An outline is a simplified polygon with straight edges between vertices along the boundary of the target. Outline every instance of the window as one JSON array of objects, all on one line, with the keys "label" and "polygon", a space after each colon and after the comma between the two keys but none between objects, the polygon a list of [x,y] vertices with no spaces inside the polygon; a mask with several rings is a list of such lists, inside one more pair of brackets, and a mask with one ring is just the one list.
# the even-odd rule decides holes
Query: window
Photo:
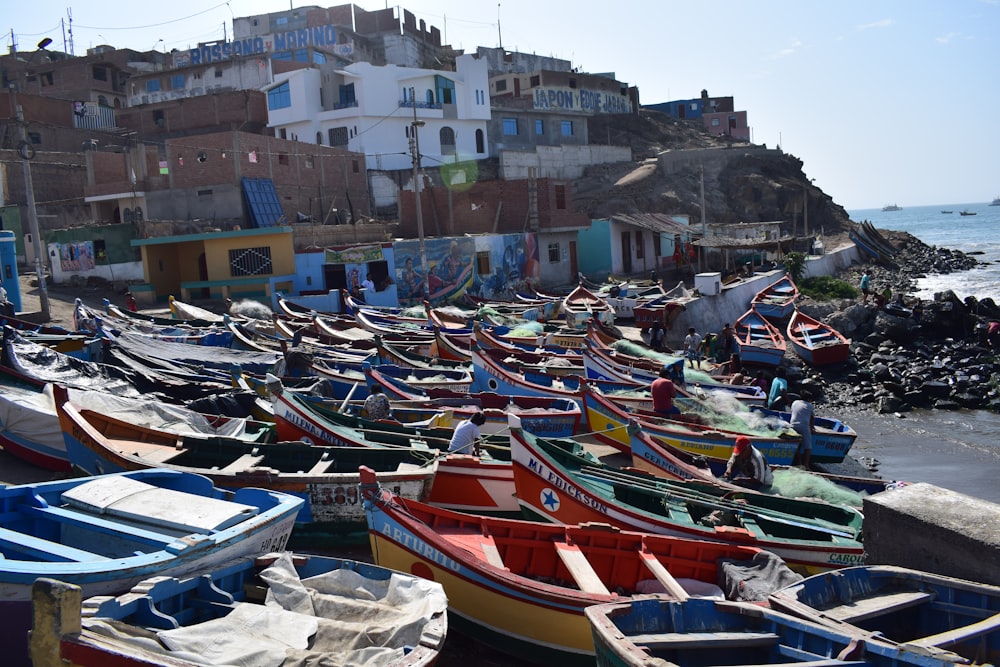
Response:
[{"label": "window", "polygon": [[712,118],[711,121],[711,126],[714,127],[719,127],[721,123],[719,118]]},{"label": "window", "polygon": [[573,78],[570,78],[568,82],[569,88],[574,89],[578,88],[577,87],[577,80]]},{"label": "window", "polygon": [[181,90],[185,88],[186,83],[186,79],[185,75],[181,74],[176,74],[171,76],[171,88],[174,90]]},{"label": "window", "polygon": [[338,102],[335,106],[335,108],[344,108],[357,106],[356,93],[354,83],[344,85],[340,85],[338,89]]},{"label": "window", "polygon": [[562,210],[566,209],[566,194],[565,185],[555,185],[554,189],[556,208]]},{"label": "window", "polygon": [[265,246],[261,247],[229,250],[230,275],[234,277],[240,277],[262,275],[267,275],[272,273],[271,251],[270,247]]},{"label": "window", "polygon": [[345,125],[344,127],[331,128],[328,130],[330,146],[347,146],[349,141],[348,134],[348,129]]},{"label": "window", "polygon": [[307,155],[304,159],[304,164],[305,168],[310,169],[314,169],[314,159],[312,155]]},{"label": "window", "polygon": [[500,92],[506,91],[507,87],[507,81],[504,79],[500,79],[495,82],[495,91]]},{"label": "window", "polygon": [[223,76],[223,70],[220,68],[216,68],[214,72],[214,77],[217,78],[222,78]]},{"label": "window", "polygon": [[455,136],[454,130],[449,127],[442,127],[439,133],[441,148],[441,153],[444,155],[452,155],[456,154]]},{"label": "window", "polygon": [[477,129],[475,135],[476,146],[476,150],[477,154],[481,154],[485,152],[485,148],[484,135],[482,129]]},{"label": "window", "polygon": [[39,74],[39,79],[41,86],[52,86],[54,81],[52,72],[45,72]]},{"label": "window", "polygon": [[558,263],[560,260],[560,246],[558,242],[548,243],[548,259],[550,263]]},{"label": "window", "polygon": [[318,51],[313,51],[313,64],[325,64],[327,61],[325,54]]},{"label": "window", "polygon": [[490,255],[489,251],[479,251],[476,255],[476,265],[478,276],[489,276],[492,272],[490,266]]},{"label": "window", "polygon": [[516,118],[504,118],[502,122],[503,124],[503,135],[514,136],[518,135],[518,122]]},{"label": "window", "polygon": [[159,79],[151,79],[146,81],[146,92],[155,92],[160,91],[160,83]]},{"label": "window", "polygon": [[530,87],[536,87],[540,86],[540,76],[538,75],[532,75],[530,78]]},{"label": "window", "polygon": [[322,145],[322,132],[317,132],[316,135],[316,144],[318,145]]},{"label": "window", "polygon": [[286,166],[289,165],[289,155],[286,153],[278,153],[278,164]]},{"label": "window", "polygon": [[160,128],[164,127],[165,123],[165,114],[164,110],[154,110],[152,113],[152,118],[155,125]]},{"label": "window", "polygon": [[297,49],[294,53],[294,58],[296,62],[307,63],[309,62],[309,55],[307,49]]},{"label": "window", "polygon": [[356,174],[360,172],[359,162],[357,159],[353,159],[355,160],[352,160],[352,171]]},{"label": "window", "polygon": [[544,121],[541,119],[535,119],[534,123],[535,127],[535,134],[539,136],[544,135]]},{"label": "window", "polygon": [[273,54],[271,57],[274,60],[288,61],[292,61],[293,55],[291,51],[284,51]]},{"label": "window", "polygon": [[560,122],[561,132],[562,136],[573,136],[574,132],[573,121],[564,120]]},{"label": "window", "polygon": [[290,96],[290,87],[288,81],[268,90],[267,94],[268,98],[268,109],[273,110],[287,108],[291,107]]},{"label": "window", "polygon": [[644,236],[642,230],[635,230],[634,234],[635,238],[636,258],[639,259],[644,259]]},{"label": "window", "polygon": [[212,189],[202,189],[197,191],[196,193],[198,197],[208,196],[210,196],[214,193]]},{"label": "window", "polygon": [[42,142],[41,134],[36,131],[28,131],[27,133],[28,139],[31,144],[36,145],[41,144]]},{"label": "window", "polygon": [[287,139],[287,132],[286,128],[279,128],[278,131],[278,137],[282,139]]},{"label": "window", "polygon": [[92,76],[94,80],[103,81],[108,81],[108,72],[106,67],[100,66],[94,66],[92,69]]}]

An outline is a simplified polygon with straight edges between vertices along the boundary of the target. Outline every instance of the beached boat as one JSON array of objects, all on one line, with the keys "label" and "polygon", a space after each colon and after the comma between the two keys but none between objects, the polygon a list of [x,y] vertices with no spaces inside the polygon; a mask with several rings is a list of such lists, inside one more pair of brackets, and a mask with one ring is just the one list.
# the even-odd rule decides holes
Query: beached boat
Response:
[{"label": "beached boat", "polygon": [[569,526],[459,514],[403,499],[373,484],[366,504],[372,553],[378,565],[431,578],[444,586],[454,627],[505,652],[538,661],[562,664],[575,658],[593,663],[593,642],[583,612],[586,607],[653,590],[677,597],[719,582],[720,559],[751,560],[760,552],[752,548],[620,531],[605,525]]},{"label": "beached boat", "polygon": [[569,524],[591,521],[607,522],[625,529],[754,546],[776,553],[794,570],[811,573],[861,563],[865,553],[861,541],[861,512],[851,508],[749,492],[732,493],[720,487],[685,488],[684,483],[609,468],[587,453],[575,440],[539,439],[517,428],[511,428],[511,444],[516,492],[523,511],[550,521]]},{"label": "beached boat", "polygon": [[811,577],[772,593],[770,599],[772,607],[842,631],[894,642],[903,648],[926,652],[961,663],[966,661],[976,664],[997,664],[1000,660],[1000,587],[894,566],[873,565],[848,568]]},{"label": "beached boat", "polygon": [[751,307],[757,311],[761,316],[782,320],[792,313],[795,308],[795,302],[800,294],[797,287],[790,277],[785,275],[772,284],[759,291],[751,300]]},{"label": "beached boat", "polygon": [[649,328],[657,324],[667,330],[671,329],[674,321],[686,308],[685,301],[690,301],[692,297],[678,297],[665,294],[651,300],[637,303],[633,309],[634,326],[644,329]]},{"label": "beached boat", "polygon": [[850,356],[850,341],[831,326],[812,318],[796,309],[789,321],[786,329],[787,339],[794,352],[806,362],[814,366],[820,366],[846,362]]},{"label": "beached boat", "polygon": [[[436,661],[447,637],[447,600],[440,584],[364,562],[321,556],[278,553],[263,557],[242,559],[188,578],[156,577],[141,582],[129,592],[79,601],[79,588],[51,579],[41,579],[35,586],[36,615],[49,614],[46,622],[35,626],[30,637],[34,667],[190,667],[207,664],[280,664],[286,656],[303,664],[321,664],[335,656],[339,664],[378,664],[387,667],[427,667]],[[274,662],[255,661],[266,655]]]},{"label": "beached boat", "polygon": [[598,605],[588,608],[585,613],[592,627],[598,666],[603,667],[641,667],[677,665],[705,667],[744,665],[781,665],[809,667],[950,667],[947,661],[897,647],[873,638],[865,638],[748,603],[698,599],[674,601],[658,596],[644,596],[635,599]]},{"label": "beached boat", "polygon": [[[320,537],[348,534],[363,528],[364,516],[357,490],[359,465],[364,464],[377,471],[381,480],[409,498],[425,499],[430,491],[436,469],[436,452],[416,442],[414,447],[397,448],[366,446],[323,447],[301,442],[254,444],[228,438],[204,438],[178,435],[167,431],[143,428],[92,411],[80,409],[69,400],[61,400],[57,392],[56,404],[69,458],[75,468],[87,474],[140,470],[156,467],[203,475],[221,488],[263,487],[305,498],[306,502],[296,519],[301,531]],[[363,441],[362,433],[351,433]]]},{"label": "beached boat", "polygon": [[177,320],[184,321],[194,320],[221,323],[223,319],[223,316],[198,306],[177,300],[172,294],[168,299],[169,308],[173,317]]},{"label": "beached boat", "polygon": [[591,319],[595,318],[609,325],[614,323],[614,310],[604,299],[590,291],[581,285],[579,285],[563,299],[562,310],[568,327],[578,329],[585,328]]},{"label": "beached boat", "polygon": [[[703,407],[707,412],[703,418],[693,410],[688,414],[679,414],[676,419],[668,419],[640,409],[627,409],[609,397],[587,385],[581,392],[589,430],[606,443],[628,453],[631,447],[630,428],[638,427],[655,439],[677,449],[712,460],[725,462],[730,457],[737,437],[744,434],[773,464],[792,464],[801,438],[785,424],[768,424],[760,419],[756,425],[743,418],[747,413],[720,414]],[[675,399],[679,408],[685,399]]]},{"label": "beached boat", "polygon": [[737,320],[734,325],[734,343],[741,362],[745,364],[757,364],[771,366],[776,366],[780,364],[785,354],[786,344],[781,332],[752,307]]},{"label": "beached boat", "polygon": [[221,563],[284,548],[303,500],[283,493],[247,487],[231,495],[215,487],[206,477],[165,470],[149,470],[132,473],[0,487],[0,550],[4,555],[0,562],[0,644],[4,649],[4,665],[27,664],[26,638],[31,618],[31,586],[38,577],[51,577],[80,586],[87,596],[121,593],[145,578],[156,575],[174,576],[201,572]]}]

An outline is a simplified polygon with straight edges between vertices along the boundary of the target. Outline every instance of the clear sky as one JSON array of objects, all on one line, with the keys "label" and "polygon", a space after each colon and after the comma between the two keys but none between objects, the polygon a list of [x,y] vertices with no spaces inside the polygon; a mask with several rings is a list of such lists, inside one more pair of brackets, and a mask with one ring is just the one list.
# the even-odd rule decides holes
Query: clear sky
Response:
[{"label": "clear sky", "polygon": [[[846,209],[872,208],[895,202],[902,206],[987,202],[1000,194],[1000,0],[720,0],[710,3],[670,0],[502,0],[412,0],[400,5],[441,30],[448,43],[472,53],[477,46],[497,47],[568,59],[583,72],[614,72],[619,80],[638,87],[643,104],[698,97],[704,88],[713,96],[734,96],[736,108],[747,111],[753,142],[780,146],[803,161],[807,177]],[[202,42],[232,38],[232,18],[313,5],[332,6],[345,3],[268,2],[264,0],[142,2],[37,0],[5,3],[2,48],[9,49],[12,30],[20,51],[30,51],[46,35],[62,51],[69,10],[76,55],[99,43],[142,50],[185,49]],[[383,9],[393,4],[361,0],[355,4],[367,10]]]}]

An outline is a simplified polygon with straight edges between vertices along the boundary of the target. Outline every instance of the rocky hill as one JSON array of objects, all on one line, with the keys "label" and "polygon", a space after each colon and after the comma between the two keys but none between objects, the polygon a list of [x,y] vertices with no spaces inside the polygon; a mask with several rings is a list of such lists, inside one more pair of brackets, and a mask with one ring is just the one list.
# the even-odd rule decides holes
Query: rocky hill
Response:
[{"label": "rocky hill", "polygon": [[666,174],[658,158],[663,152],[708,149],[726,150],[726,159],[704,160],[706,219],[710,223],[734,224],[744,221],[786,221],[783,232],[792,233],[794,224],[801,230],[804,192],[808,199],[808,221],[810,230],[833,236],[847,233],[849,226],[847,212],[807,179],[802,170],[802,160],[781,151],[747,150],[761,147],[709,135],[700,120],[677,120],[658,112],[642,111],[639,116],[597,116],[588,122],[590,142],[631,146],[634,163],[591,167],[585,176],[575,182],[575,204],[593,218],[602,218],[621,213],[629,214],[655,212],[669,214],[689,214],[693,223],[701,220],[700,168],[694,163]]}]

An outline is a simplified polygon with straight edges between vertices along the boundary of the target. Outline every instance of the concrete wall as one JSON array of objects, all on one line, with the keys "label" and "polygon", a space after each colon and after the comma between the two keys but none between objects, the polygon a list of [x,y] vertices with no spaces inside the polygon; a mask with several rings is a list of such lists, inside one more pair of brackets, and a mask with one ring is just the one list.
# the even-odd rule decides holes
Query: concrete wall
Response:
[{"label": "concrete wall", "polygon": [[888,564],[927,571],[942,575],[1000,586],[1000,506],[972,497],[924,483],[919,483],[866,497],[863,506],[864,515],[863,534],[867,564]]},{"label": "concrete wall", "polygon": [[539,146],[532,151],[501,150],[499,155],[502,178],[509,180],[525,179],[529,177],[529,169],[535,168],[537,177],[562,180],[582,178],[587,167],[593,165],[632,162],[631,148],[624,146],[590,145],[587,146]]},{"label": "concrete wall", "polygon": [[[723,286],[721,294],[698,298],[686,304],[686,310],[680,314],[667,334],[667,345],[679,350],[689,327],[694,327],[699,333],[720,332],[726,322],[731,324],[747,311],[751,299],[756,293],[780,279],[786,273],[782,270],[759,273],[748,279],[744,279],[730,286]],[[858,250],[852,243],[819,256],[814,255],[807,257],[805,276],[833,275],[858,260]]]}]

